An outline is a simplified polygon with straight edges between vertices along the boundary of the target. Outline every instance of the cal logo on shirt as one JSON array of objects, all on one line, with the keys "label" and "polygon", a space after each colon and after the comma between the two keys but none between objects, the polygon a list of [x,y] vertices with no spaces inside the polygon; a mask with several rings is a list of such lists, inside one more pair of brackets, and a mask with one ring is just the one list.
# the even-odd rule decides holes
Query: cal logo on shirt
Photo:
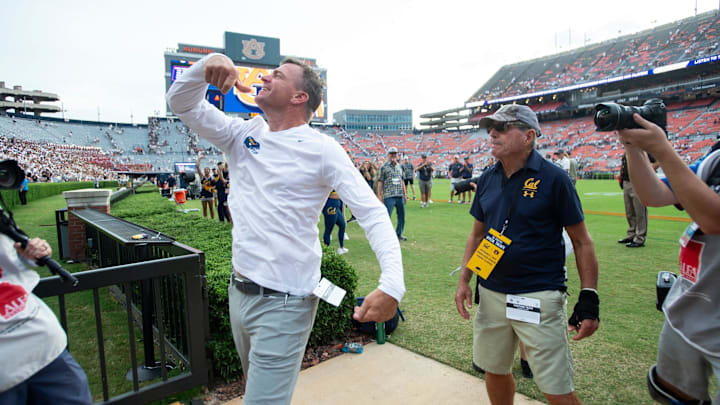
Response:
[{"label": "cal logo on shirt", "polygon": [[249,151],[255,154],[259,153],[260,145],[252,136],[247,136],[244,141],[244,145],[249,149]]},{"label": "cal logo on shirt", "polygon": [[538,191],[538,185],[540,182],[540,180],[535,180],[533,177],[529,178],[525,181],[524,186],[522,190],[523,192],[523,197],[527,197],[534,198],[535,193],[539,192]]}]

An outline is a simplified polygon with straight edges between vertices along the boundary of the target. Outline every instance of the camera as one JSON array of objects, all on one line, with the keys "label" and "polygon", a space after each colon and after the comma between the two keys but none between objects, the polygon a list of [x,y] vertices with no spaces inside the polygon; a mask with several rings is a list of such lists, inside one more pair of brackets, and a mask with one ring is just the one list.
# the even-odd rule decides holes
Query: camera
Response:
[{"label": "camera", "polygon": [[477,178],[471,178],[462,180],[456,183],[455,184],[454,189],[456,193],[461,193],[469,191],[473,191],[473,189],[470,183],[472,182],[476,184],[479,179],[479,177],[475,177]]},{"label": "camera", "polygon": [[667,119],[667,112],[665,104],[661,99],[654,98],[646,101],[641,107],[629,106],[613,103],[605,103],[597,104],[595,108],[594,122],[598,131],[604,132],[632,128],[641,128],[635,122],[632,114],[637,113],[645,119],[654,123],[666,131]]},{"label": "camera", "polygon": [[660,271],[658,275],[656,283],[656,307],[658,311],[663,311],[662,306],[665,299],[677,278],[677,275],[671,272],[665,271]]},{"label": "camera", "polygon": [[6,160],[0,162],[0,189],[18,189],[22,183],[26,175],[15,160]]}]

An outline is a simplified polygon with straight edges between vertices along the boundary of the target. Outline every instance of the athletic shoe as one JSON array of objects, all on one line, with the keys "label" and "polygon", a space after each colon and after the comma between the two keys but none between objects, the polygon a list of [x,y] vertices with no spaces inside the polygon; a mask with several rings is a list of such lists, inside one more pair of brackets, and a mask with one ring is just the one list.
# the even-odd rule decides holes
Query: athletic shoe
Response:
[{"label": "athletic shoe", "polygon": [[350,239],[347,233],[345,233],[344,236],[344,240],[350,240]]},{"label": "athletic shoe", "polygon": [[452,205],[453,201],[451,199],[447,201],[449,202],[447,203],[451,203]]},{"label": "athletic shoe", "polygon": [[466,202],[462,201],[463,202],[460,201],[456,202],[459,204],[463,204]]},{"label": "athletic shoe", "polygon": [[428,203],[423,203],[422,206],[423,208],[427,208],[428,207]]},{"label": "athletic shoe", "polygon": [[433,204],[433,201],[432,200],[428,200],[429,205],[430,204]]},{"label": "athletic shoe", "polygon": [[412,200],[416,200],[416,196],[413,196]]},{"label": "athletic shoe", "polygon": [[401,241],[407,241],[407,238],[405,236],[401,235],[397,237],[399,238],[398,239]]},{"label": "athletic shoe", "polygon": [[337,251],[338,256],[339,255],[342,255],[349,252],[349,250],[347,248],[339,247]]}]

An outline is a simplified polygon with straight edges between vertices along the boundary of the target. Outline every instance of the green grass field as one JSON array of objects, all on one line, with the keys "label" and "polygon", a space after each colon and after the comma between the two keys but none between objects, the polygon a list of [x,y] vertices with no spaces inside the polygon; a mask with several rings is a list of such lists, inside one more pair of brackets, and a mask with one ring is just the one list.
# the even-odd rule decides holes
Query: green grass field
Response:
[{"label": "green grass field", "polygon": [[[604,404],[629,404],[652,403],[647,393],[645,378],[648,368],[655,362],[657,341],[664,317],[655,308],[655,281],[658,270],[677,271],[678,238],[689,222],[687,214],[673,207],[651,208],[647,242],[645,248],[629,249],[616,241],[625,236],[627,225],[621,188],[615,180],[578,181],[577,187],[586,215],[586,223],[594,241],[599,263],[600,279],[601,321],[600,328],[591,338],[571,343],[576,373],[576,389],[583,403]],[[410,240],[401,243],[407,292],[401,304],[407,319],[390,338],[391,342],[464,371],[478,375],[472,368],[472,324],[459,316],[455,310],[454,298],[458,276],[448,276],[461,262],[466,239],[472,227],[473,219],[469,214],[469,205],[448,204],[449,180],[434,180],[432,199],[436,202],[425,209],[420,208],[419,190],[415,189],[419,200],[407,202],[405,235]],[[350,252],[343,257],[355,267],[359,274],[358,296],[364,295],[376,288],[380,273],[378,263],[360,227],[353,222],[346,227],[351,240],[344,242]],[[567,261],[568,273],[569,313],[576,302],[580,285],[573,255]],[[515,368],[517,390],[536,399],[545,400],[532,381],[520,377],[519,364]],[[200,207],[199,202],[190,200],[187,207]],[[336,233],[331,244],[337,246]]]},{"label": "green grass field", "polygon": [[[655,280],[658,270],[677,271],[678,238],[687,225],[687,215],[673,207],[650,209],[650,221],[646,248],[629,249],[615,242],[625,236],[626,225],[622,195],[616,181],[578,181],[578,191],[586,213],[586,222],[594,241],[600,269],[600,328],[591,338],[571,343],[576,374],[576,389],[583,403],[602,404],[651,404],[645,384],[645,376],[649,366],[655,362],[658,335],[663,322],[663,315],[655,309]],[[407,292],[401,304],[407,321],[401,324],[388,341],[478,376],[472,369],[472,325],[456,313],[454,298],[458,277],[449,275],[461,262],[465,241],[472,227],[473,219],[469,214],[469,205],[448,204],[449,184],[448,180],[436,180],[433,189],[434,204],[421,210],[419,201],[408,201],[405,234],[409,240],[401,243]],[[357,223],[351,223],[346,228],[351,239],[344,244],[351,251],[343,256],[359,273],[358,297],[376,288],[380,273],[377,261]],[[54,224],[54,210],[65,205],[60,196],[44,199],[16,209],[16,220],[28,233],[46,238],[58,252]],[[568,305],[571,310],[576,301],[579,288],[574,256],[568,257]],[[521,377],[517,363],[515,370],[517,391],[542,401],[542,395],[531,381]],[[92,364],[97,362],[90,353],[79,356],[91,379],[97,380]],[[199,200],[186,203],[186,208],[201,208]],[[94,347],[94,342],[78,343],[75,348]],[[202,215],[201,211],[177,215]],[[655,219],[651,216],[671,217],[667,219]],[[337,246],[336,233],[331,244]],[[88,304],[81,300],[78,309]],[[95,384],[93,394],[100,393]]]},{"label": "green grass field", "polygon": [[[604,403],[627,404],[651,403],[645,387],[645,376],[649,366],[655,362],[657,338],[663,321],[663,315],[655,309],[655,280],[658,270],[677,270],[678,237],[686,226],[686,222],[650,219],[646,248],[629,249],[617,242],[627,231],[622,194],[616,181],[579,181],[578,190],[585,210],[614,213],[618,215],[586,214],[586,222],[594,240],[600,272],[601,325],[593,337],[571,344],[576,372],[576,389],[584,403]],[[467,372],[477,374],[472,369],[472,325],[457,314],[454,299],[458,278],[448,274],[461,263],[465,241],[473,224],[468,205],[448,204],[449,182],[435,181],[432,198],[437,202],[422,210],[418,201],[410,201],[407,206],[405,235],[410,239],[402,245],[407,292],[401,305],[407,319],[389,339],[394,343]],[[378,265],[358,225],[354,223],[347,226],[351,240],[345,242],[350,251],[345,257],[360,272],[359,296],[375,288],[380,273]],[[579,288],[574,256],[568,257],[569,293],[568,304],[571,310],[576,301]],[[537,399],[544,399],[532,381],[520,377],[516,381],[518,391]],[[650,210],[650,215],[670,216],[686,220],[687,214],[670,207]],[[516,362],[515,375],[521,376]]]}]

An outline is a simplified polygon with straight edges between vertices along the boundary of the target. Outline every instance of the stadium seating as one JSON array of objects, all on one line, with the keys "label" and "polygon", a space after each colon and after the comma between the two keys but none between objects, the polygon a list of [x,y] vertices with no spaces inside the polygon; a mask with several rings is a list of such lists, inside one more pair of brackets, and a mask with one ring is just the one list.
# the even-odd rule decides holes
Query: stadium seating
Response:
[{"label": "stadium seating", "polygon": [[[52,174],[62,173],[68,178],[85,178],[109,175],[111,170],[139,169],[155,171],[173,171],[175,162],[196,161],[199,151],[209,157],[203,163],[211,166],[223,159],[219,150],[173,118],[150,117],[147,124],[135,125],[38,118],[18,115],[14,117],[0,116],[0,146],[4,157],[17,157],[35,170],[40,167],[31,160],[49,158],[41,146],[48,145],[47,150],[79,159],[83,166],[73,171],[65,157],[56,157],[59,162]],[[649,30],[545,57],[503,66],[475,94],[472,100],[482,100],[523,94],[566,86],[643,70],[720,52],[720,13],[710,12]],[[440,172],[445,171],[455,155],[470,157],[476,166],[484,166],[490,159],[488,136],[485,130],[443,132],[383,133],[349,131],[337,126],[315,128],[333,138],[349,151],[357,163],[372,161],[380,165],[389,147],[396,147],[403,157],[407,156],[417,165],[420,161],[420,154],[425,152]],[[617,172],[623,149],[613,133],[596,131],[591,117],[586,117],[541,122],[542,135],[538,140],[538,150],[544,155],[560,149],[571,150],[584,171]],[[668,104],[668,136],[674,147],[688,162],[696,160],[708,150],[720,133],[720,104],[713,97]],[[544,116],[564,114],[571,107],[563,102],[550,99],[529,103],[530,108]],[[471,121],[476,122],[486,112],[473,117]]]},{"label": "stadium seating", "polygon": [[470,101],[513,96],[566,86],[653,68],[720,52],[718,37],[720,33],[720,15],[714,12],[709,12],[704,14],[635,34],[617,38],[597,44],[593,44],[574,50],[537,59],[504,66],[480,89]]},{"label": "stadium seating", "polygon": [[[357,164],[369,160],[381,163],[387,149],[392,146],[396,147],[401,155],[409,157],[416,166],[419,162],[421,153],[427,153],[429,159],[439,170],[444,171],[453,160],[453,155],[470,156],[474,164],[483,166],[490,158],[487,132],[477,131],[406,134],[343,133],[343,144],[351,153]],[[585,172],[615,172],[619,170],[623,149],[612,132],[597,132],[591,116],[581,118],[568,119],[541,122],[542,136],[537,140],[539,152],[544,156],[548,154],[552,155],[558,149],[570,150]],[[668,105],[668,134],[676,150],[689,162],[693,161],[704,155],[720,133],[720,103],[712,99],[703,99]],[[553,102],[548,108],[558,108],[560,103]],[[537,110],[545,106],[534,106]]]}]

